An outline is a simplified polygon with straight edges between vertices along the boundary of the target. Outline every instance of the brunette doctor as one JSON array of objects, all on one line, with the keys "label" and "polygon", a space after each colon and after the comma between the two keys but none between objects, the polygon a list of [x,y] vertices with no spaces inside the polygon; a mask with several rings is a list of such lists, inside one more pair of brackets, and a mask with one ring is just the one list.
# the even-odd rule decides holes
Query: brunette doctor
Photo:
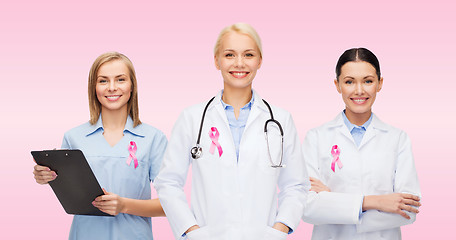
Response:
[{"label": "brunette doctor", "polygon": [[372,106],[376,98],[376,94],[382,89],[383,82],[377,57],[365,47],[346,50],[340,57],[336,67],[335,87],[341,95],[346,107],[335,119],[308,132],[303,145],[303,151],[311,182],[311,190],[307,200],[307,206],[302,220],[314,224],[312,239],[386,239],[390,240],[401,239],[400,226],[413,223],[420,205],[420,188],[413,158],[410,140],[406,133],[383,122],[372,111]]},{"label": "brunette doctor", "polygon": [[[164,158],[161,170],[155,181],[155,187],[176,239],[205,240],[221,240],[284,239],[298,226],[310,187],[300,146],[294,123],[290,114],[283,109],[267,104],[252,88],[252,82],[262,62],[262,51],[260,39],[255,30],[248,24],[240,23],[225,27],[218,36],[214,51],[215,67],[221,72],[224,86],[223,90],[218,92],[214,99],[190,107],[183,111],[175,124]],[[190,208],[183,189],[190,164],[192,168],[191,206]]]}]

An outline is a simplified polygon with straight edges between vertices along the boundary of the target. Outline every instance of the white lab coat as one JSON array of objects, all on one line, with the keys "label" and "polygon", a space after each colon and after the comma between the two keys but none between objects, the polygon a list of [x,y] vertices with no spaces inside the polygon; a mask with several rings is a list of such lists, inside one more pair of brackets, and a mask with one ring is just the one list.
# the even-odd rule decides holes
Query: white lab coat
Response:
[{"label": "white lab coat", "polygon": [[[291,115],[282,109],[271,106],[274,118],[280,122],[284,131],[284,153],[283,162],[286,168],[272,168],[267,153],[266,143],[263,130],[265,122],[270,118],[270,114],[261,97],[254,91],[254,100],[239,147],[239,160],[237,161],[234,142],[225,112],[221,102],[221,91],[207,109],[200,144],[203,149],[203,156],[196,160],[191,159],[190,150],[196,143],[201,119],[206,102],[191,107],[183,111],[175,125],[164,158],[161,170],[155,180],[154,185],[173,232],[176,239],[185,239],[181,237],[187,229],[194,225],[202,227],[187,234],[189,240],[229,240],[286,239],[287,234],[271,228],[275,222],[281,222],[293,229],[297,227],[301,219],[308,190],[310,186],[296,130]],[[217,147],[212,155],[209,151],[212,142],[208,133],[211,127],[216,127],[219,132],[218,140],[224,153],[219,157]],[[189,206],[183,189],[190,164],[192,166],[191,209]],[[281,145],[271,146],[275,162],[278,163],[277,151]],[[280,136],[274,138],[279,141]],[[280,193],[276,193],[279,186]]]},{"label": "white lab coat", "polygon": [[[330,188],[331,192],[309,192],[306,209],[304,213],[303,220],[314,225],[312,239],[316,240],[325,239],[345,239],[349,240],[366,239],[386,239],[390,240],[401,239],[400,226],[413,223],[417,214],[407,212],[412,219],[408,220],[397,214],[382,212],[375,210],[369,210],[359,215],[363,196],[396,193],[409,193],[421,196],[419,184],[412,153],[410,140],[406,133],[382,122],[374,115],[358,148],[344,122],[342,112],[332,121],[309,131],[303,145],[303,152],[309,175],[318,179]],[[331,164],[333,160],[331,149],[336,144],[340,150],[340,159],[343,165],[341,169],[335,164],[335,173],[331,169]]]}]

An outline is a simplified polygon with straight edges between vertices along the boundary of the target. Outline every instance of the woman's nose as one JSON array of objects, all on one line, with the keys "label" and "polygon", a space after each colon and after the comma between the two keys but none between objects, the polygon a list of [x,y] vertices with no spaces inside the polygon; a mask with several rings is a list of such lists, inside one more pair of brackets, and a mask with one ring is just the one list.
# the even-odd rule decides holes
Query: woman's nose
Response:
[{"label": "woman's nose", "polygon": [[363,85],[358,83],[357,85],[356,83],[355,90],[355,94],[360,95],[362,95],[364,91],[363,86]]},{"label": "woman's nose", "polygon": [[244,58],[242,57],[237,57],[236,60],[235,65],[236,63],[236,67],[243,67],[244,65]]},{"label": "woman's nose", "polygon": [[108,86],[108,90],[110,91],[114,91],[117,90],[117,86],[116,81],[110,81]]}]

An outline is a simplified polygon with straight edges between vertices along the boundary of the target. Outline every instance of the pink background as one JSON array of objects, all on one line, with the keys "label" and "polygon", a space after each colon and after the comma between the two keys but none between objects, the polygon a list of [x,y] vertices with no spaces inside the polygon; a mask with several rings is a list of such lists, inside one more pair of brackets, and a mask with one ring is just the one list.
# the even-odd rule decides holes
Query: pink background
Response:
[{"label": "pink background", "polygon": [[[454,1],[383,1],[377,4],[370,1],[281,1],[272,3],[239,1],[154,1],[78,1],[72,4],[61,1],[19,1],[0,4],[0,33],[1,115],[0,122],[2,165],[0,169],[0,239],[63,239],[67,238],[72,218],[65,213],[49,187],[35,184],[32,173],[33,161],[29,151],[60,147],[63,132],[88,120],[87,79],[89,68],[96,57],[103,52],[115,50],[126,54],[134,63],[139,81],[140,114],[142,120],[161,129],[168,137],[178,115],[186,106],[207,100],[222,87],[221,77],[213,65],[213,45],[219,31],[225,26],[239,21],[251,23],[262,37],[264,53],[263,64],[254,82],[254,88],[270,102],[292,112],[302,141],[308,130],[330,120],[343,109],[344,105],[333,85],[334,67],[340,54],[348,48],[363,46],[372,50],[380,59],[384,81],[383,89],[378,96],[374,111],[384,121],[405,130],[411,136],[423,197],[421,211],[414,225],[402,227],[404,239],[444,239],[453,232],[454,210],[456,160],[455,156],[456,112],[454,93],[456,86],[456,22]],[[173,239],[166,218],[154,218],[153,223],[155,239]],[[311,239],[311,225],[302,223],[288,239]]]}]

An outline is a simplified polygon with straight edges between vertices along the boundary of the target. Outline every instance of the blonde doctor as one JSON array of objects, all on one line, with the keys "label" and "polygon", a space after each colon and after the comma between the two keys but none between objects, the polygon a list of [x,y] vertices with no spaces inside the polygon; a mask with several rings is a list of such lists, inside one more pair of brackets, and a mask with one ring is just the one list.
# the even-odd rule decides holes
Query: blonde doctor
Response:
[{"label": "blonde doctor", "polygon": [[349,240],[364,239],[401,239],[400,226],[413,223],[420,205],[420,190],[409,138],[406,133],[383,122],[372,111],[372,106],[383,84],[378,60],[372,52],[364,48],[354,48],[346,51],[341,55],[336,66],[336,79],[333,81],[347,108],[333,120],[308,132],[303,146],[303,150],[311,182],[311,188],[303,220],[314,225],[312,239],[345,239]]},{"label": "blonde doctor", "polygon": [[[155,187],[176,239],[205,240],[220,240],[285,239],[299,224],[306,199],[306,195],[310,187],[294,123],[290,114],[284,110],[268,104],[252,89],[252,82],[262,62],[262,54],[260,38],[254,29],[248,24],[238,23],[222,29],[215,46],[214,57],[216,68],[221,71],[224,87],[212,100],[185,109],[175,124],[160,172],[155,181]],[[183,190],[188,170],[192,166],[191,203],[190,208]],[[265,127],[269,136],[265,139]],[[281,131],[283,132],[283,146],[282,144]]]}]

